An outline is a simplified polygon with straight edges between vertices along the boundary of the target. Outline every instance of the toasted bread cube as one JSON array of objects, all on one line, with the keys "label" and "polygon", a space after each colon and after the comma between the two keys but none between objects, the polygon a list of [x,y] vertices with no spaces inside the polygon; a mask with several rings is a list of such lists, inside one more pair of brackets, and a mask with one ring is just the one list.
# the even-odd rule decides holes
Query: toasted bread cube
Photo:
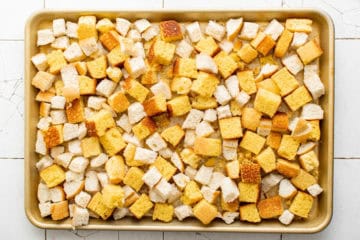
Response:
[{"label": "toasted bread cube", "polygon": [[312,171],[313,170],[318,168],[319,166],[319,161],[317,157],[317,156],[314,151],[310,151],[310,152],[304,154],[299,157],[300,165],[301,163],[302,168],[308,172]]},{"label": "toasted bread cube", "polygon": [[287,132],[289,125],[289,118],[287,114],[285,113],[277,113],[273,116],[272,123],[272,128],[271,130],[275,132],[283,132],[281,133]]},{"label": "toasted bread cube", "polygon": [[121,46],[118,46],[114,48],[107,54],[107,58],[111,66],[118,66],[124,63],[128,57],[128,55],[123,52],[120,47]]},{"label": "toasted bread cube", "polygon": [[279,156],[283,157],[289,160],[294,160],[297,151],[299,146],[300,146],[300,142],[291,136],[289,135],[283,135],[278,151]]},{"label": "toasted bread cube", "polygon": [[261,117],[261,113],[256,110],[257,109],[251,108],[246,107],[242,109],[242,115],[241,122],[243,127],[249,129],[253,131],[256,131],[260,123]]},{"label": "toasted bread cube", "polygon": [[195,152],[190,148],[184,148],[181,152],[180,154],[183,161],[184,162],[189,165],[193,168],[197,168],[201,159],[201,157],[195,154]]},{"label": "toasted bread cube", "polygon": [[[217,107],[217,102],[215,98],[205,97],[201,96],[197,96],[193,99],[192,103],[192,107],[199,110],[203,110],[215,108]],[[227,106],[222,106],[225,107],[229,107]]]},{"label": "toasted bread cube", "polygon": [[40,71],[46,71],[46,70],[48,67],[47,59],[45,54],[43,53],[39,53],[33,56],[32,56],[31,60],[33,64],[39,72]]},{"label": "toasted bread cube", "polygon": [[219,119],[219,124],[221,135],[223,139],[229,139],[238,138],[242,137],[242,129],[240,117],[233,117],[229,118]]},{"label": "toasted bread cube", "polygon": [[41,71],[40,71],[36,73],[36,74],[33,78],[31,84],[35,87],[41,90],[41,91],[45,91],[49,90],[52,86],[55,79],[55,76],[49,73]]},{"label": "toasted bread cube", "polygon": [[217,216],[218,212],[216,207],[205,200],[201,200],[200,202],[193,207],[193,212],[194,216],[198,219],[204,224],[206,225],[210,223]]},{"label": "toasted bread cube", "polygon": [[281,159],[278,159],[276,165],[276,170],[283,175],[290,178],[295,177],[299,174],[300,170],[300,168],[298,164],[289,162],[285,160]]},{"label": "toasted bread cube", "polygon": [[259,29],[259,25],[256,23],[248,22],[244,22],[240,33],[239,38],[245,40],[250,40],[255,38],[257,34]]},{"label": "toasted bread cube", "polygon": [[300,168],[299,174],[291,179],[292,184],[296,187],[303,191],[304,191],[310,186],[317,183],[317,182],[314,176],[307,172],[301,169]]},{"label": "toasted bread cube", "polygon": [[312,100],[312,97],[304,86],[302,86],[298,88],[292,93],[283,99],[285,100],[285,101],[292,111],[296,111],[297,110],[301,107],[308,103]]},{"label": "toasted bread cube", "polygon": [[287,19],[285,24],[286,28],[293,32],[303,32],[308,33],[312,32],[312,26],[311,28],[312,22],[312,20],[310,19],[302,19],[291,18]]},{"label": "toasted bread cube", "polygon": [[241,181],[245,183],[260,183],[261,181],[261,173],[260,166],[259,164],[251,163],[242,163],[240,166]]},{"label": "toasted bread cube", "polygon": [[174,206],[170,204],[162,203],[156,203],[154,209],[154,211],[152,217],[153,220],[159,220],[163,222],[171,222],[173,218],[174,212]]},{"label": "toasted bread cube", "polygon": [[210,56],[214,56],[219,50],[220,49],[216,42],[215,41],[211,36],[208,36],[204,38],[201,38],[195,46],[195,49],[199,52],[204,53]]},{"label": "toasted bread cube", "polygon": [[123,159],[121,156],[117,156],[117,155],[112,157],[106,162],[105,167],[105,169],[107,173],[109,178],[109,182],[113,184],[117,184],[121,182],[124,178],[126,173],[124,160]]},{"label": "toasted bread cube", "polygon": [[284,28],[281,23],[280,23],[275,19],[274,19],[269,23],[264,31],[264,33],[271,36],[274,41],[276,41],[282,33],[284,30]]},{"label": "toasted bread cube", "polygon": [[[257,134],[258,134],[264,137],[269,136],[271,134],[272,122],[270,119],[265,118],[261,118],[258,125],[257,130]],[[268,142],[267,140],[267,145],[269,145]],[[280,140],[279,143],[280,145]]]},{"label": "toasted bread cube", "polygon": [[126,144],[122,137],[122,136],[118,128],[110,128],[102,137],[101,135],[100,140],[101,144],[108,155],[112,156],[119,152],[120,151],[125,148]]},{"label": "toasted bread cube", "polygon": [[124,66],[126,70],[130,75],[134,79],[140,76],[146,72],[146,66],[144,61],[142,57],[140,55],[139,57],[129,58],[125,60]]},{"label": "toasted bread cube", "polygon": [[156,130],[156,125],[154,121],[150,118],[149,117],[145,117],[144,119],[132,128],[132,130],[135,136],[140,140],[142,140],[146,138],[150,135],[154,133]]},{"label": "toasted bread cube", "polygon": [[315,40],[311,40],[304,45],[300,47],[297,49],[297,53],[301,59],[304,64],[306,65],[308,64],[319,57],[324,53],[318,43]]},{"label": "toasted bread cube", "polygon": [[112,213],[114,208],[113,207],[109,207],[105,204],[103,196],[100,192],[97,192],[92,198],[89,203],[87,207],[90,210],[95,213],[99,216],[104,220],[105,220],[110,217]]},{"label": "toasted bread cube", "polygon": [[60,72],[61,68],[67,65],[63,52],[60,50],[53,50],[48,54],[46,55],[48,66],[49,64],[49,72],[52,74],[57,74]]},{"label": "toasted bread cube", "polygon": [[141,33],[143,32],[151,26],[151,23],[146,19],[139,19],[134,22],[134,23],[136,30],[140,32]]},{"label": "toasted bread cube", "polygon": [[294,214],[300,217],[304,218],[308,218],[309,213],[313,205],[313,197],[310,195],[306,193],[299,191],[295,197],[293,201],[290,206],[289,211]]},{"label": "toasted bread cube", "polygon": [[110,51],[116,47],[119,46],[119,38],[120,36],[116,31],[112,30],[102,34],[99,38],[102,44],[106,49]]},{"label": "toasted bread cube", "polygon": [[164,65],[169,65],[172,61],[175,51],[176,47],[174,44],[165,42],[161,40],[156,40],[150,49],[149,55],[151,56],[148,56],[152,58],[158,63]]},{"label": "toasted bread cube", "polygon": [[97,40],[93,37],[89,38],[87,38],[79,41],[79,45],[81,49],[84,53],[86,56],[90,56],[95,53],[99,50],[98,47]]},{"label": "toasted bread cube", "polygon": [[222,152],[221,140],[220,139],[210,138],[198,137],[200,138],[196,138],[194,145],[194,152],[197,154],[205,156],[220,156]]},{"label": "toasted bread cube", "polygon": [[174,147],[178,145],[184,136],[185,134],[184,130],[178,125],[176,125],[166,129],[161,133],[161,137],[163,138],[173,146],[175,146]]},{"label": "toasted bread cube", "polygon": [[96,113],[87,120],[86,125],[88,130],[88,134],[92,136],[92,135],[96,135],[100,137],[104,135],[107,129],[114,127],[115,127],[115,122],[112,116],[111,112],[110,112],[106,110],[100,110],[100,111]]},{"label": "toasted bread cube", "polygon": [[146,143],[153,151],[159,151],[167,147],[167,145],[165,141],[162,138],[159,133],[155,132],[153,135],[147,138]]},{"label": "toasted bread cube", "polygon": [[257,161],[266,174],[276,169],[276,158],[275,154],[271,148],[272,147],[268,147],[268,148],[261,152],[256,158]]},{"label": "toasted bread cube", "polygon": [[40,176],[42,180],[46,183],[47,187],[51,188],[56,186],[62,183],[65,179],[65,173],[61,167],[56,164],[54,164],[40,171]]},{"label": "toasted bread cube", "polygon": [[78,76],[79,85],[80,95],[89,95],[96,94],[96,87],[97,83],[96,79],[93,79],[86,76]]},{"label": "toasted bread cube", "polygon": [[255,203],[251,204],[249,204],[241,206],[240,207],[240,220],[249,222],[253,223],[257,223],[262,221],[261,220],[257,207]]},{"label": "toasted bread cube", "polygon": [[265,143],[266,139],[255,133],[248,130],[249,131],[246,131],[244,136],[240,143],[240,147],[241,147],[255,154],[259,154]]},{"label": "toasted bread cube", "polygon": [[91,37],[95,37],[97,39],[98,36],[96,26],[96,17],[94,16],[81,16],[78,21],[78,26],[77,33],[79,40],[84,39]]},{"label": "toasted bread cube", "polygon": [[91,61],[86,62],[89,73],[92,78],[99,79],[105,78],[106,76],[107,63],[106,58],[105,56],[101,56]]},{"label": "toasted bread cube", "polygon": [[227,39],[231,41],[233,41],[239,33],[243,24],[243,18],[232,19],[231,17],[226,23],[226,27]]},{"label": "toasted bread cube", "polygon": [[144,183],[144,182],[142,179],[144,175],[144,173],[140,168],[136,167],[131,167],[126,174],[123,180],[124,184],[125,184],[131,187],[136,191],[139,191]]},{"label": "toasted bread cube", "polygon": [[155,166],[157,169],[166,180],[169,181],[175,173],[177,169],[170,163],[166,160],[160,156],[158,156],[154,163],[153,162],[152,166]]},{"label": "toasted bread cube", "polygon": [[167,20],[169,21],[164,21],[160,22],[159,26],[160,28],[160,35],[162,39],[163,40],[167,42],[178,41],[176,40],[181,40],[183,37],[180,24],[174,20]]},{"label": "toasted bread cube", "polygon": [[312,130],[309,135],[308,138],[310,140],[315,141],[319,141],[321,136],[320,126],[319,124],[319,120],[311,120],[313,121],[308,121],[311,125]]},{"label": "toasted bread cube", "polygon": [[59,145],[63,143],[64,139],[63,138],[63,125],[54,125],[50,127],[49,127],[45,133],[44,134],[44,140],[47,148],[52,148]]},{"label": "toasted bread cube", "polygon": [[267,90],[263,89],[259,89],[256,95],[254,103],[254,108],[259,111],[271,117],[272,117],[277,110],[280,105],[281,101],[281,97]]},{"label": "toasted bread cube", "polygon": [[237,76],[239,83],[240,88],[244,91],[249,95],[250,95],[256,92],[257,90],[253,73],[253,71],[249,70],[245,71],[241,71],[237,73]]},{"label": "toasted bread cube", "polygon": [[81,146],[84,157],[87,157],[85,158],[96,156],[100,154],[101,153],[101,149],[99,141],[100,140],[96,137],[89,137],[81,140]]},{"label": "toasted bread cube", "polygon": [[293,54],[286,56],[282,58],[282,62],[286,67],[293,75],[297,75],[300,71],[302,71],[304,67],[300,59],[297,54]]},{"label": "toasted bread cube", "polygon": [[121,186],[117,185],[110,184],[106,184],[102,190],[102,201],[108,208],[112,209],[118,207],[122,207],[125,196],[124,190],[123,190]]},{"label": "toasted bread cube", "polygon": [[141,83],[147,85],[154,84],[158,82],[158,76],[156,71],[152,69],[147,69],[147,70],[141,77]]},{"label": "toasted bread cube", "polygon": [[107,76],[113,81],[117,83],[119,82],[123,75],[121,69],[117,67],[108,67],[106,70]]},{"label": "toasted bread cube", "polygon": [[283,67],[283,68],[275,73],[271,78],[273,80],[280,90],[280,95],[283,96],[287,95],[299,86],[299,84],[297,80],[295,78],[286,68],[287,67]]},{"label": "toasted bread cube", "polygon": [[190,104],[189,97],[186,95],[182,95],[184,96],[178,96],[167,102],[167,107],[169,111],[172,116],[181,116],[187,113],[191,110],[191,106]]},{"label": "toasted bread cube", "polygon": [[108,98],[108,102],[110,106],[111,106],[113,110],[119,113],[123,112],[127,110],[130,104],[130,103],[124,93],[118,92],[113,94]]},{"label": "toasted bread cube", "polygon": [[219,84],[219,80],[215,75],[203,72],[199,72],[199,73],[196,80],[194,80],[191,87],[191,91],[192,91],[204,97],[211,97],[215,91],[216,90],[216,86]]},{"label": "toasted bread cube", "polygon": [[270,132],[270,134],[268,136],[266,140],[266,144],[272,148],[277,150],[279,148],[281,141],[282,136],[281,133],[274,132]]},{"label": "toasted bread cube", "polygon": [[143,102],[144,109],[145,111],[148,116],[153,116],[163,112],[166,112],[167,109],[166,104],[166,100],[164,95],[162,94],[158,94],[160,95],[155,95],[155,96]]},{"label": "toasted bread cube", "polygon": [[173,71],[174,75],[178,77],[183,77],[196,78],[197,76],[197,72],[195,59],[191,58],[177,58],[175,61]]},{"label": "toasted bread cube", "polygon": [[51,210],[50,208],[51,214],[52,221],[53,220],[61,220],[66,218],[69,217],[69,210],[68,201],[66,200],[64,201],[63,201],[51,204]]},{"label": "toasted bread cube", "polygon": [[274,56],[277,57],[282,58],[286,53],[289,48],[290,44],[292,41],[294,33],[293,33],[287,29],[285,29],[281,35],[280,38],[277,43],[274,52]]},{"label": "toasted bread cube", "polygon": [[250,44],[246,43],[241,48],[237,53],[237,54],[241,59],[243,61],[246,63],[249,63],[253,61],[258,55],[258,53]]},{"label": "toasted bread cube", "polygon": [[220,194],[220,191],[216,191],[216,190],[210,188],[210,187],[203,185],[200,191],[201,191],[202,194],[205,200],[212,204],[216,203],[217,199]]},{"label": "toasted bread cube", "polygon": [[215,90],[214,95],[218,103],[222,105],[226,105],[231,99],[231,97],[228,91],[224,85],[218,85]]},{"label": "toasted bread cube", "polygon": [[149,90],[136,80],[129,78],[127,78],[123,86],[125,91],[131,96],[137,100],[137,101],[142,102],[145,100],[149,92]]},{"label": "toasted bread cube", "polygon": [[240,182],[238,185],[240,193],[239,198],[240,202],[255,203],[258,201],[260,194],[260,188],[258,183],[250,183]]},{"label": "toasted bread cube", "polygon": [[269,198],[259,201],[259,202],[257,206],[259,210],[259,213],[260,217],[265,219],[276,218],[280,216],[282,214],[283,210],[282,201],[280,196],[276,196],[274,197]]},{"label": "toasted bread cube", "polygon": [[52,43],[55,39],[54,34],[52,30],[53,29],[42,29],[37,31],[37,46],[41,46],[46,45]]},{"label": "toasted bread cube", "polygon": [[217,66],[219,71],[223,78],[228,78],[238,67],[238,65],[231,56],[227,55],[224,51],[219,52],[214,58],[214,60]]}]

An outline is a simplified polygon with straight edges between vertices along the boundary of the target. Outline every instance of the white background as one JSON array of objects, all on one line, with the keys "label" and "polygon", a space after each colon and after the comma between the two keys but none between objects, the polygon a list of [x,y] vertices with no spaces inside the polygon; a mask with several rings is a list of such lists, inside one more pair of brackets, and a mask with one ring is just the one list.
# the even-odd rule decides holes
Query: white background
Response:
[{"label": "white background", "polygon": [[[202,239],[247,239],[251,240],[262,239],[320,239],[324,240],[341,239],[360,239],[360,173],[360,143],[358,139],[360,134],[360,108],[358,103],[360,86],[360,0],[332,0],[328,1],[312,0],[167,0],[11,0],[2,5],[0,10],[0,162],[2,171],[0,175],[0,233],[1,239],[48,240],[70,239],[103,240],[129,239],[134,240],[157,239],[185,239],[189,240]],[[304,235],[278,234],[246,234],[224,233],[174,233],[152,232],[80,231],[75,232],[66,231],[44,230],[33,227],[25,217],[23,203],[23,91],[23,52],[24,24],[26,19],[33,11],[44,8],[63,9],[134,9],[138,8],[147,9],[174,9],[199,8],[222,9],[268,8],[315,7],[324,10],[329,13],[335,22],[336,34],[336,65],[335,83],[336,87],[335,120],[335,146],[334,213],[332,222],[326,230],[318,234]]]}]

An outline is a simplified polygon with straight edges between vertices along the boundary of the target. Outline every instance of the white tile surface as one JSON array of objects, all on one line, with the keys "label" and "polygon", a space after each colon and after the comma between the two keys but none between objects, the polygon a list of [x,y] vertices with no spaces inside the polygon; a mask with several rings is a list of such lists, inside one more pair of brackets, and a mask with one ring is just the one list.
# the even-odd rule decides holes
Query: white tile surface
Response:
[{"label": "white tile surface", "polygon": [[247,1],[225,0],[194,0],[164,0],[164,7],[169,9],[186,8],[190,8],[194,9],[195,8],[200,9],[198,8],[207,9],[226,9],[247,8],[267,8],[271,7],[275,8],[277,7],[281,7],[281,0],[255,0]]},{"label": "white tile surface", "polygon": [[0,107],[1,111],[0,118],[0,158],[23,158],[23,153],[23,99],[23,41],[0,41]]},{"label": "white tile surface", "polygon": [[46,230],[46,239],[49,240],[79,240],[83,239],[90,240],[95,240],[99,239],[104,240],[117,240],[118,238],[118,232],[116,231],[89,231],[81,230],[77,231],[57,230]]},{"label": "white tile surface", "polygon": [[1,239],[12,239],[33,240],[31,239],[41,240],[45,240],[45,231],[35,227],[26,219],[24,208],[24,188],[23,159],[0,159],[2,171],[0,175],[0,205],[1,219],[0,221]]},{"label": "white tile surface", "polygon": [[94,9],[98,10],[103,9],[119,10],[124,9],[147,9],[162,8],[162,0],[138,0],[134,1],[112,0],[75,0],[77,1],[69,0],[60,0],[62,1],[54,0],[45,0],[45,8],[64,9],[83,9],[81,10],[88,9]]},{"label": "white tile surface", "polygon": [[360,224],[360,207],[359,205],[360,193],[357,189],[357,184],[360,180],[359,171],[360,173],[360,160],[335,160],[334,197],[334,211],[332,221],[328,227],[322,232],[316,234],[302,235],[297,235],[283,234],[283,240],[300,240],[304,239],[311,240],[328,240],[351,239],[360,239],[360,232],[359,228]]},{"label": "white tile surface", "polygon": [[164,240],[185,240],[183,239],[190,240],[212,240],[233,239],[260,240],[266,239],[267,240],[279,240],[281,236],[279,235],[281,234],[262,234],[240,233],[212,233],[206,232],[202,233],[196,232],[197,233],[191,232],[165,232],[164,235]]}]

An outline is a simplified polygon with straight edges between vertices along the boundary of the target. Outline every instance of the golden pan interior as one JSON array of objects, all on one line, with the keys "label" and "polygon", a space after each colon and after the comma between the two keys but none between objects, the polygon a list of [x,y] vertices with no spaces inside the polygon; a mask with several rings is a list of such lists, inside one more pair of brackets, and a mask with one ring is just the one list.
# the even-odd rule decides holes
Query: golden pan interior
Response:
[{"label": "golden pan interior", "polygon": [[317,208],[313,217],[306,221],[295,221],[289,226],[281,225],[277,220],[265,220],[258,224],[251,224],[237,221],[229,226],[220,220],[214,221],[210,226],[205,226],[195,219],[191,219],[181,222],[175,220],[170,223],[153,222],[150,217],[139,221],[129,218],[116,221],[112,220],[106,221],[91,219],[88,225],[80,228],[84,229],[112,230],[197,231],[236,232],[268,232],[309,233],[321,231],[328,225],[332,217],[333,191],[333,144],[334,98],[334,29],[333,24],[329,16],[320,11],[311,9],[275,9],[273,10],[254,10],[206,11],[194,10],[130,11],[60,11],[52,11],[46,10],[35,13],[28,19],[25,29],[25,154],[25,212],[31,223],[40,228],[63,229],[71,229],[71,223],[69,219],[62,221],[52,221],[49,217],[45,219],[41,217],[38,209],[37,188],[39,177],[35,164],[38,158],[35,152],[36,128],[38,117],[38,105],[35,99],[36,90],[31,85],[31,80],[37,71],[32,65],[30,59],[37,52],[36,41],[37,31],[42,24],[56,18],[64,18],[68,20],[77,21],[78,17],[84,15],[94,15],[99,18],[106,17],[110,18],[123,17],[133,21],[140,18],[146,18],[153,22],[157,22],[167,19],[174,19],[180,22],[217,20],[222,21],[232,17],[243,17],[247,21],[265,22],[275,18],[281,21],[291,17],[311,18],[320,38],[321,46],[324,52],[320,60],[320,76],[326,88],[326,95],[322,97],[320,102],[325,112],[325,117],[321,124],[321,131],[322,135],[318,150],[319,151],[320,171],[319,183],[324,189],[317,202]]}]

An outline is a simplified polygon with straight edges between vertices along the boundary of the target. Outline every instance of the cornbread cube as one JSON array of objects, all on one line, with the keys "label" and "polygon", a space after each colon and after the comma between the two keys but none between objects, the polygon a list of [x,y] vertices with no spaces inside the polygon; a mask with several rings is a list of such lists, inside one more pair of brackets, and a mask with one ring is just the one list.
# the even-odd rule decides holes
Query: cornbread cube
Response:
[{"label": "cornbread cube", "polygon": [[296,163],[292,163],[288,161],[282,159],[278,159],[276,165],[276,170],[283,175],[290,178],[296,177],[299,173],[300,172],[300,168],[298,164]]},{"label": "cornbread cube", "polygon": [[140,168],[136,167],[131,167],[127,172],[123,180],[124,184],[125,184],[133,188],[135,191],[139,191],[144,183],[144,182],[142,179],[144,175],[144,173]]},{"label": "cornbread cube", "polygon": [[283,96],[287,95],[298,87],[299,87],[299,83],[298,82],[292,74],[288,71],[286,67],[283,67],[283,68],[275,73],[271,78],[276,84],[280,90],[280,95]]},{"label": "cornbread cube", "polygon": [[197,168],[201,159],[201,157],[195,154],[195,152],[190,148],[185,148],[181,151],[180,155],[183,161],[184,162],[189,165],[193,168]]},{"label": "cornbread cube", "polygon": [[241,206],[240,207],[240,220],[249,222],[254,223],[262,222],[257,208],[255,203],[251,203],[253,204],[249,204]]},{"label": "cornbread cube", "polygon": [[240,147],[241,147],[255,154],[259,154],[265,143],[266,139],[255,133],[248,130],[249,131],[246,131],[244,136],[240,143]]},{"label": "cornbread cube", "polygon": [[96,137],[89,137],[81,140],[81,146],[83,154],[85,158],[96,156],[100,154],[101,153],[101,149],[99,141],[100,140]]},{"label": "cornbread cube", "polygon": [[[217,107],[217,102],[215,98],[199,96],[195,96],[197,97],[193,98],[192,105],[192,107],[199,110],[203,110],[215,108]],[[226,107],[225,105],[224,107]]]},{"label": "cornbread cube", "polygon": [[241,48],[237,53],[237,54],[241,59],[243,61],[246,63],[250,63],[251,62],[258,56],[258,52],[248,43],[245,43]]},{"label": "cornbread cube", "polygon": [[88,38],[93,37],[95,37],[97,40],[98,36],[96,26],[96,17],[94,16],[81,16],[78,21],[78,26],[77,33],[79,40]]},{"label": "cornbread cube", "polygon": [[240,166],[241,180],[242,182],[247,183],[257,183],[257,184],[261,182],[261,176],[260,165],[255,163],[242,163]]},{"label": "cornbread cube", "polygon": [[193,212],[194,216],[198,219],[204,224],[206,225],[210,223],[218,214],[217,208],[216,207],[205,200],[203,199],[197,204],[193,207]]},{"label": "cornbread cube", "polygon": [[194,152],[197,154],[205,156],[220,156],[222,152],[221,139],[209,138],[200,137],[196,138],[194,145]]},{"label": "cornbread cube", "polygon": [[155,62],[156,62],[163,65],[168,65],[171,63],[174,56],[175,51],[176,47],[174,44],[165,42],[161,40],[156,40],[153,44],[149,51],[149,58],[155,60]]},{"label": "cornbread cube", "polygon": [[242,137],[242,129],[240,117],[233,117],[229,118],[219,119],[219,126],[222,138],[225,139],[229,139],[238,138]]},{"label": "cornbread cube", "polygon": [[164,21],[160,22],[159,26],[160,28],[160,33],[161,39],[167,42],[178,41],[176,40],[181,40],[183,37],[180,24],[174,20],[167,20],[169,21]]},{"label": "cornbread cube", "polygon": [[280,196],[277,196],[269,198],[259,201],[259,202],[257,206],[259,210],[259,214],[261,218],[267,219],[272,218],[276,218],[280,216],[282,214],[283,210],[282,201]]},{"label": "cornbread cube", "polygon": [[257,110],[253,108],[246,107],[242,109],[242,114],[241,123],[243,127],[251,130],[254,131],[259,127],[261,118],[261,113],[257,111]]},{"label": "cornbread cube", "polygon": [[297,151],[299,146],[300,146],[300,142],[291,136],[289,135],[283,135],[278,151],[279,156],[283,157],[289,160],[294,160]]},{"label": "cornbread cube", "polygon": [[313,204],[313,197],[310,195],[306,193],[299,191],[295,197],[293,201],[290,206],[289,211],[294,214],[300,217],[304,218],[308,218],[308,216]]},{"label": "cornbread cube", "polygon": [[276,157],[271,147],[268,147],[268,148],[261,152],[256,158],[256,159],[258,163],[264,171],[266,173],[268,173],[276,169]]},{"label": "cornbread cube", "polygon": [[321,136],[320,125],[318,124],[320,124],[319,120],[311,120],[313,121],[309,121],[307,122],[311,124],[311,126],[312,130],[309,135],[309,137],[308,135],[309,140],[315,141],[319,141]]},{"label": "cornbread cube", "polygon": [[197,69],[195,59],[191,58],[177,58],[175,61],[173,69],[173,74],[177,77],[181,77],[196,78],[197,76]]},{"label": "cornbread cube", "polygon": [[131,78],[127,78],[124,83],[123,86],[124,90],[132,97],[138,101],[140,102],[144,102],[149,92],[149,90],[140,83],[137,81]]},{"label": "cornbread cube", "polygon": [[239,196],[239,200],[240,202],[255,203],[258,201],[260,194],[260,189],[259,184],[255,183],[249,183],[239,182],[238,186],[241,194]]},{"label": "cornbread cube", "polygon": [[121,186],[118,185],[108,184],[104,186],[102,190],[102,200],[103,202],[107,207],[112,209],[118,207],[122,207],[125,195],[124,191]]},{"label": "cornbread cube", "polygon": [[130,103],[124,93],[118,92],[117,92],[113,94],[108,98],[108,102],[110,106],[111,106],[113,110],[119,113],[123,112],[127,110],[130,104]]},{"label": "cornbread cube", "polygon": [[99,39],[100,39],[100,41],[105,48],[110,51],[116,47],[119,46],[119,38],[120,36],[116,31],[112,30],[102,34]]},{"label": "cornbread cube", "polygon": [[52,87],[54,80],[55,82],[55,77],[54,75],[43,71],[40,71],[36,73],[36,74],[33,78],[31,84],[35,87],[42,91],[46,91],[50,89]]},{"label": "cornbread cube", "polygon": [[117,67],[113,67],[109,66],[106,70],[106,71],[108,78],[117,83],[119,82],[123,75],[121,69]]},{"label": "cornbread cube", "polygon": [[315,40],[311,40],[304,45],[300,47],[297,49],[297,53],[301,59],[304,64],[306,65],[308,64],[319,57],[324,53],[318,43]]},{"label": "cornbread cube", "polygon": [[68,201],[66,200],[64,201],[63,201],[51,204],[51,210],[50,208],[51,216],[52,220],[61,220],[66,218],[69,217],[69,208]]},{"label": "cornbread cube", "polygon": [[289,48],[290,44],[292,41],[294,33],[293,33],[287,29],[285,29],[282,33],[276,45],[274,52],[274,56],[277,57],[282,58],[285,54]]},{"label": "cornbread cube", "polygon": [[106,77],[107,61],[105,56],[101,56],[91,61],[87,61],[86,64],[87,64],[87,68],[91,77],[97,79],[101,79]]},{"label": "cornbread cube", "polygon": [[152,219],[155,220],[159,220],[163,222],[171,222],[173,218],[174,212],[174,206],[170,204],[162,203],[156,203],[155,205],[153,214]]},{"label": "cornbread cube", "polygon": [[85,76],[81,75],[83,76],[78,76],[79,86],[80,95],[89,95],[96,94],[96,86],[97,82],[96,79],[88,78],[90,77]]},{"label": "cornbread cube", "polygon": [[[268,55],[268,54],[274,47],[276,43],[271,36],[267,35],[265,35],[263,39],[261,41],[256,48],[256,50],[262,54],[264,56]],[[252,40],[255,41],[256,39]]]},{"label": "cornbread cube", "polygon": [[127,55],[121,50],[120,46],[118,46],[114,48],[107,54],[107,58],[111,66],[118,66],[124,63],[128,57],[128,55]]},{"label": "cornbread cube", "polygon": [[164,140],[170,143],[174,147],[178,145],[184,136],[185,134],[184,130],[178,125],[176,125],[166,129],[161,133],[161,137],[165,139]]},{"label": "cornbread cube", "polygon": [[312,100],[312,98],[305,86],[302,86],[298,88],[292,93],[283,99],[285,100],[285,101],[292,111],[296,111],[297,110],[301,107],[308,103]]},{"label": "cornbread cube", "polygon": [[222,77],[226,79],[227,78],[238,68],[238,65],[231,56],[227,55],[223,50],[214,57],[214,60]]},{"label": "cornbread cube", "polygon": [[157,73],[155,70],[151,69],[147,69],[147,70],[141,77],[141,83],[147,85],[154,84],[158,82],[158,78]]},{"label": "cornbread cube", "polygon": [[145,117],[144,119],[132,128],[132,130],[134,134],[139,140],[143,140],[156,131],[156,125],[154,121],[150,118],[149,117]]},{"label": "cornbread cube", "polygon": [[105,132],[105,134],[104,135],[100,137],[100,140],[101,144],[108,155],[112,156],[116,154],[125,148],[126,144],[123,138],[122,137],[121,133],[118,128],[114,127]]},{"label": "cornbread cube", "polygon": [[159,171],[166,181],[169,181],[175,173],[177,171],[176,167],[175,167],[169,162],[160,156],[158,156],[154,163],[151,165],[154,166]]},{"label": "cornbread cube", "polygon": [[114,208],[113,207],[109,207],[104,203],[104,199],[102,194],[99,192],[97,192],[92,198],[89,203],[87,207],[90,210],[99,216],[104,220],[105,220],[110,217],[112,213]]},{"label": "cornbread cube", "polygon": [[203,199],[203,196],[199,188],[199,187],[195,181],[191,181],[187,183],[182,196],[181,199],[182,202],[187,205],[191,205],[195,203],[201,201],[199,200]]},{"label": "cornbread cube", "polygon": [[256,92],[257,90],[255,81],[253,71],[249,70],[245,71],[241,71],[237,73],[237,77],[239,81],[239,85],[241,89],[247,93],[249,95],[250,95]]},{"label": "cornbread cube", "polygon": [[272,128],[271,130],[275,132],[285,132],[288,130],[289,124],[289,118],[287,114],[285,113],[277,113],[273,116],[272,121]]},{"label": "cornbread cube", "polygon": [[87,71],[87,69],[86,62],[82,61],[77,61],[79,62],[75,62],[74,65],[79,75],[86,75]]},{"label": "cornbread cube", "polygon": [[49,72],[52,74],[58,74],[63,67],[67,65],[63,52],[60,50],[53,50],[48,54],[46,55],[48,66],[49,64]]},{"label": "cornbread cube", "polygon": [[309,152],[299,156],[299,161],[303,169],[309,172],[313,170],[318,168],[319,166],[319,161],[317,157],[317,156],[314,151],[311,151]]},{"label": "cornbread cube", "polygon": [[267,90],[263,89],[260,88],[257,93],[255,99],[254,104],[254,108],[258,111],[263,113],[271,117],[273,116],[279,107],[281,103],[281,97],[278,95],[271,92]]},{"label": "cornbread cube", "polygon": [[308,33],[312,32],[312,26],[311,28],[312,22],[312,20],[310,19],[302,19],[290,18],[286,20],[285,27],[291,31],[294,32],[303,32]]},{"label": "cornbread cube", "polygon": [[167,107],[169,111],[172,116],[181,116],[187,113],[191,110],[191,106],[190,104],[189,97],[186,95],[182,95],[184,96],[178,96],[167,102]]},{"label": "cornbread cube", "polygon": [[307,172],[301,169],[300,169],[299,173],[295,177],[291,178],[291,181],[295,187],[299,188],[300,190],[304,191],[310,186],[317,183],[317,182],[314,176]]},{"label": "cornbread cube", "polygon": [[196,80],[194,80],[191,87],[191,91],[192,91],[201,96],[206,97],[211,97],[215,91],[216,87],[219,83],[219,80],[215,75],[203,72],[199,72],[199,73]]},{"label": "cornbread cube", "polygon": [[40,171],[40,175],[41,179],[45,182],[48,188],[51,188],[56,186],[62,183],[65,179],[65,173],[61,167],[55,164],[52,165]]},{"label": "cornbread cube", "polygon": [[222,196],[220,199],[221,210],[222,209],[223,211],[234,212],[235,212],[239,210],[239,201],[237,197],[234,201],[230,202],[226,202]]},{"label": "cornbread cube", "polygon": [[282,136],[281,133],[273,132],[269,132],[271,133],[267,136],[266,143],[266,144],[272,148],[277,150],[279,148],[281,141]]},{"label": "cornbread cube", "polygon": [[255,38],[259,29],[259,24],[251,22],[244,22],[242,28],[241,32],[240,33],[239,38],[245,40],[250,40]]},{"label": "cornbread cube", "polygon": [[117,184],[121,182],[124,178],[126,173],[125,164],[123,158],[120,156],[117,155],[112,157],[106,162],[105,167],[105,169],[107,173],[109,178],[109,182],[113,184]]},{"label": "cornbread cube", "polygon": [[110,112],[106,110],[100,110],[100,111],[96,113],[89,118],[87,119],[86,126],[88,130],[88,134],[91,136],[96,135],[100,137],[104,135],[107,129],[109,129],[115,127],[115,122],[112,116],[111,112]]},{"label": "cornbread cube", "polygon": [[204,53],[210,56],[214,56],[219,50],[220,49],[216,42],[215,41],[211,36],[207,36],[209,37],[201,38],[200,41],[195,45],[195,49],[199,52]]},{"label": "cornbread cube", "polygon": [[63,138],[63,125],[54,125],[50,127],[49,127],[45,133],[44,134],[44,139],[47,149],[52,148],[59,145],[63,143],[64,139]]}]

